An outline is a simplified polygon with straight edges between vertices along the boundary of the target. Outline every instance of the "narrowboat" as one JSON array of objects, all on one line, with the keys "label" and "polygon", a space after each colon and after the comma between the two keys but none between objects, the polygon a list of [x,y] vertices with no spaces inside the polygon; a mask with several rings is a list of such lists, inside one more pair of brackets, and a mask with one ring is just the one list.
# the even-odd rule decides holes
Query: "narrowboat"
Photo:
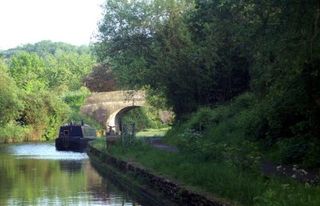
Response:
[{"label": "narrowboat", "polygon": [[72,151],[81,152],[85,151],[89,141],[93,141],[96,137],[96,133],[95,129],[87,125],[82,122],[81,124],[75,124],[71,123],[67,125],[64,125],[60,127],[59,134],[58,138],[55,139],[55,142],[56,150],[61,151]]}]

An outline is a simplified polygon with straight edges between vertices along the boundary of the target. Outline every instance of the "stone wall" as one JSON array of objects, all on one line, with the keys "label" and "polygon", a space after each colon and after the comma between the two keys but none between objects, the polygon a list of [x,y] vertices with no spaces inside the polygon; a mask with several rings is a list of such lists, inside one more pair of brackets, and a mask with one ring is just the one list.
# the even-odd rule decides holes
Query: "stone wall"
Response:
[{"label": "stone wall", "polygon": [[201,206],[231,206],[232,204],[226,202],[215,198],[210,198],[187,189],[176,183],[166,178],[152,174],[151,172],[143,168],[132,163],[123,161],[112,156],[108,154],[102,152],[91,146],[89,146],[88,151],[89,156],[93,155],[98,158],[104,163],[120,171],[124,174],[128,174],[142,182],[143,184],[147,184],[151,189],[162,193],[169,199],[180,205]]}]

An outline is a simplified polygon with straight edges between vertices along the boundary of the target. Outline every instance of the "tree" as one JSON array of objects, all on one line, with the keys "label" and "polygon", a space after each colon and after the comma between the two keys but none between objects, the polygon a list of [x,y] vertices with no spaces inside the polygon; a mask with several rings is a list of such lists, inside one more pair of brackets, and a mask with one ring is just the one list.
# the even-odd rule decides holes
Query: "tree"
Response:
[{"label": "tree", "polygon": [[6,69],[2,59],[0,59],[0,127],[5,125],[11,121],[13,121],[19,116],[19,112],[23,109],[23,105],[21,100],[19,97],[19,90],[16,86],[14,81],[10,78],[6,72]]},{"label": "tree", "polygon": [[91,71],[94,64],[95,60],[90,53],[81,54],[74,52],[70,52],[60,51],[54,55],[50,55],[46,56],[45,61],[45,73],[44,78],[47,80],[49,88],[56,88],[60,86],[64,85],[70,90],[75,90],[80,89],[83,85],[82,81]]},{"label": "tree", "polygon": [[44,77],[44,71],[45,65],[43,60],[37,55],[33,53],[21,52],[22,53],[18,53],[11,58],[9,64],[9,70],[10,76],[14,79],[17,84],[18,88],[22,88],[28,92],[33,92],[41,90],[44,90],[47,86],[47,82]]},{"label": "tree", "polygon": [[264,138],[272,139],[274,142],[286,138],[295,138],[306,142],[307,148],[311,148],[311,143],[318,145],[320,128],[320,107],[319,103],[320,91],[320,69],[319,65],[320,59],[320,37],[319,33],[320,25],[319,21],[320,15],[320,5],[318,1],[274,1],[270,3],[264,1],[255,4],[256,13],[260,14],[263,6],[263,13],[258,16],[257,24],[259,29],[257,32],[257,39],[254,47],[255,55],[255,63],[253,69],[253,73],[255,78],[253,82],[254,90],[257,95],[263,101],[265,114],[261,115],[268,129],[264,134]]},{"label": "tree", "polygon": [[90,91],[95,92],[104,92],[117,90],[116,81],[116,80],[112,72],[110,67],[106,65],[99,64],[94,66],[92,72],[83,79],[85,85]]},{"label": "tree", "polygon": [[34,53],[41,57],[45,57],[49,55],[54,55],[62,51],[70,53],[74,52],[80,54],[86,54],[90,53],[90,51],[89,47],[85,46],[81,46],[79,47],[65,43],[61,42],[54,42],[47,40],[43,40],[45,41],[41,41],[34,44],[28,44],[11,49],[6,50],[0,52],[5,58],[10,58],[16,54],[22,52]]},{"label": "tree", "polygon": [[[231,9],[227,7],[222,12],[216,7],[206,8],[208,1],[200,1],[194,5],[199,7],[196,10],[192,1],[166,0],[168,1],[107,1],[105,8],[105,17],[100,26],[100,40],[96,45],[96,51],[100,60],[109,62],[120,84],[132,88],[146,87],[162,94],[166,97],[167,102],[173,109],[178,116],[195,111],[199,106],[212,105],[229,100],[249,88],[249,58],[243,54],[247,50],[242,48],[240,43],[235,43],[238,37],[237,35],[230,35],[232,30],[236,28],[236,23],[231,23],[238,17],[235,11],[230,17],[226,18]],[[207,18],[203,18],[206,13],[214,13]],[[203,34],[203,38],[199,38],[199,33]]]},{"label": "tree", "polygon": [[[55,43],[44,41],[35,44],[31,44],[11,50],[12,51],[6,60],[8,64],[8,69],[1,69],[1,93],[1,107],[6,107],[1,111],[5,112],[1,121],[5,124],[12,120],[14,128],[28,128],[28,131],[18,139],[35,140],[48,140],[56,137],[56,134],[60,125],[68,120],[71,116],[71,109],[76,110],[72,112],[78,112],[81,104],[87,93],[80,91],[78,95],[73,100],[68,102],[66,97],[70,94],[77,94],[83,85],[82,80],[91,70],[94,62],[95,61],[87,47],[77,47],[62,43]],[[19,100],[23,107],[18,107],[16,101],[17,91],[19,91]],[[4,130],[10,130],[8,134],[12,136],[11,127],[3,127]],[[10,74],[2,76],[6,71]],[[8,54],[8,51],[4,51],[3,54]],[[15,87],[14,83],[18,84]]]}]

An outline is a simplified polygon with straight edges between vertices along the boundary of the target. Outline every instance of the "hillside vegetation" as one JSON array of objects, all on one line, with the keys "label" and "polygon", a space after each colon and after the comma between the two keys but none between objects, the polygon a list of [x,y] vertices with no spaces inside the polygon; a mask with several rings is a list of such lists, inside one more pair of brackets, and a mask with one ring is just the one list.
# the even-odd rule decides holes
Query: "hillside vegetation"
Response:
[{"label": "hillside vegetation", "polygon": [[95,60],[88,47],[77,47],[63,43],[56,43],[48,41],[44,41],[34,44],[30,44],[16,48],[0,52],[0,67],[0,142],[13,142],[29,140],[50,140],[56,137],[60,125],[72,119],[80,121],[81,117],[78,114],[79,109],[85,98],[90,93],[87,89],[83,87],[82,79],[91,71]]},{"label": "hillside vegetation", "polygon": [[104,4],[104,17],[99,26],[99,40],[94,46],[99,61],[110,64],[120,86],[127,88],[148,88],[157,105],[165,105],[176,113],[175,126],[169,135],[172,142],[182,145],[182,149],[197,154],[201,154],[201,158],[218,158],[226,152],[216,149],[225,144],[235,145],[224,149],[237,153],[230,156],[237,156],[243,150],[260,152],[277,162],[315,167],[320,166],[320,75],[320,25],[320,9],[319,2],[315,0],[289,1],[273,1],[265,0],[259,1],[217,0],[213,1],[193,0],[188,1],[174,0],[129,1],[123,0],[110,0]]}]

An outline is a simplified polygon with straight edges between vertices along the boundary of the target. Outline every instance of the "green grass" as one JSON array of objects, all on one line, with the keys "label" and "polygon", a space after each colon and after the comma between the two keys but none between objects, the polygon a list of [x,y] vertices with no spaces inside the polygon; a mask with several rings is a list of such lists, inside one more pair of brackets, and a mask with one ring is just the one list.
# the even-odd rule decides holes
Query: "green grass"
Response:
[{"label": "green grass", "polygon": [[[259,117],[251,94],[244,94],[228,104],[219,106],[215,108],[202,108],[197,112],[191,115],[179,124],[177,122],[172,129],[168,131],[163,139],[168,143],[174,145],[179,149],[179,153],[174,153],[158,150],[140,141],[135,144],[128,147],[122,147],[121,144],[113,146],[109,152],[113,155],[119,158],[136,162],[145,167],[151,169],[154,173],[166,176],[198,191],[206,193],[235,202],[241,205],[270,206],[316,206],[320,205],[320,186],[311,186],[308,184],[302,184],[297,182],[292,179],[275,177],[264,177],[261,173],[261,160],[268,157],[268,152],[261,149],[261,146],[255,137],[257,131],[256,123],[259,122]],[[141,133],[138,135],[151,136],[156,135],[156,131],[150,130],[149,132]],[[94,146],[104,150],[104,143],[95,142]]]},{"label": "green grass", "polygon": [[148,137],[160,137],[165,136],[165,135],[170,128],[168,127],[164,128],[154,129],[145,129],[141,131],[139,131],[136,135],[137,138]]},{"label": "green grass", "polygon": [[[151,169],[154,173],[165,176],[199,192],[204,192],[208,194],[232,201],[237,205],[278,206],[316,206],[320,205],[320,186],[311,186],[307,184],[301,184],[288,179],[266,178],[249,170],[241,170],[227,161],[200,161],[192,156],[180,153],[170,153],[152,148],[148,145],[138,143],[125,149],[119,145],[113,146],[109,152],[116,157],[126,160],[134,161],[146,167]],[[101,150],[105,150],[104,142],[100,140],[93,142],[93,146]]]}]

